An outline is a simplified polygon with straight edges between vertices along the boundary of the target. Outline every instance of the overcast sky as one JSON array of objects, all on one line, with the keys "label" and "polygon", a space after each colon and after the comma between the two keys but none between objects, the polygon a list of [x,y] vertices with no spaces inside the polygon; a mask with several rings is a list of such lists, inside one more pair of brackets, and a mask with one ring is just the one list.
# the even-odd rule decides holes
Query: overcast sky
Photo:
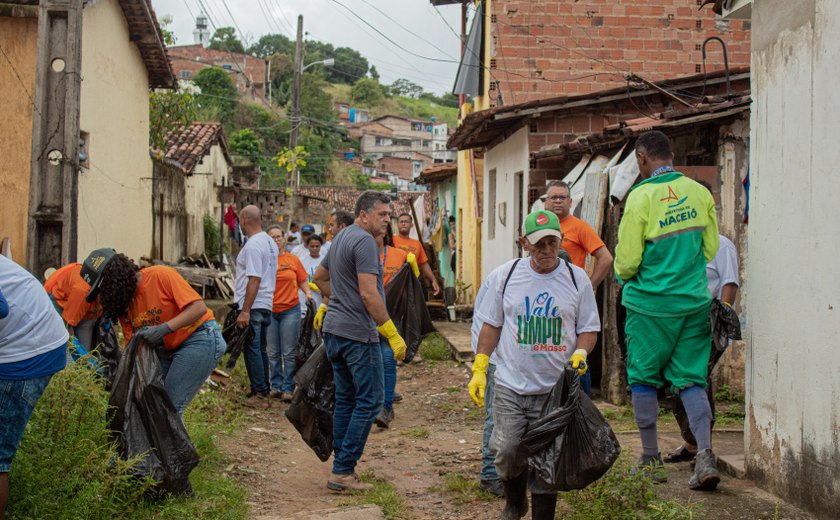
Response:
[{"label": "overcast sky", "polygon": [[[439,94],[451,90],[457,70],[457,63],[438,62],[411,55],[408,51],[422,56],[443,60],[456,60],[459,54],[459,41],[452,30],[460,31],[460,6],[456,4],[438,7],[440,13],[452,29],[447,25],[428,0],[151,0],[159,19],[168,14],[174,19],[170,27],[176,35],[178,45],[193,44],[194,17],[205,11],[216,27],[233,26],[237,24],[247,42],[246,46],[266,34],[279,32],[294,40],[297,15],[303,14],[306,37],[330,43],[337,47],[344,46],[356,49],[379,71],[383,83],[388,84],[399,78],[406,78],[423,86],[425,90]],[[401,50],[351,14],[337,2],[346,6],[406,50]],[[420,36],[412,35],[400,26],[401,25]]]}]

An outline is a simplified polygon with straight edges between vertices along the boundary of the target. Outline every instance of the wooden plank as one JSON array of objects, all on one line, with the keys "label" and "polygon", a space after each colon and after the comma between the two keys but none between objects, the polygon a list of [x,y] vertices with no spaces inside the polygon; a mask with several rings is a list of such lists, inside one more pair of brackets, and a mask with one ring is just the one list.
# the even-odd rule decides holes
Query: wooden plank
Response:
[{"label": "wooden plank", "polygon": [[[604,220],[604,212],[607,202],[608,174],[602,170],[600,171],[594,171],[586,174],[584,196],[582,201],[581,214],[580,218],[589,224],[598,235],[601,237]],[[587,255],[586,268],[587,273],[591,275],[593,266],[593,258]]]}]

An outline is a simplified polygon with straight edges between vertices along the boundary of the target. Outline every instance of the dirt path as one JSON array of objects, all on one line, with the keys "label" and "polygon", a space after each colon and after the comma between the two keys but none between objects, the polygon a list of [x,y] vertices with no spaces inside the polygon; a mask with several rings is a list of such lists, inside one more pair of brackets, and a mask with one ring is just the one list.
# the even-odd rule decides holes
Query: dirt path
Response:
[{"label": "dirt path", "polygon": [[[477,481],[480,465],[480,451],[483,411],[473,406],[466,392],[467,373],[463,366],[453,362],[422,362],[401,367],[398,372],[398,388],[405,400],[395,405],[396,419],[389,430],[373,430],[358,469],[372,471],[392,484],[405,499],[409,508],[408,517],[415,519],[496,519],[504,503],[500,500],[477,499],[474,491],[461,494],[452,491],[455,474],[465,477],[468,482]],[[339,506],[346,497],[327,492],[325,485],[331,467],[330,463],[322,463],[304,443],[283,414],[288,404],[276,404],[270,411],[248,412],[244,427],[234,436],[219,441],[234,461],[225,470],[250,489],[249,500],[252,516],[280,518],[303,511],[314,511]],[[684,484],[690,475],[687,464],[669,466],[670,483],[656,488],[660,497],[682,501],[703,501],[705,506],[704,518],[756,519],[763,518],[808,518],[798,511],[783,504],[777,509],[777,498],[758,489],[750,482],[724,478],[720,492],[709,494],[691,493]],[[620,440],[626,449],[634,450],[636,435],[620,433]],[[663,447],[670,447],[676,436],[664,433]]]}]

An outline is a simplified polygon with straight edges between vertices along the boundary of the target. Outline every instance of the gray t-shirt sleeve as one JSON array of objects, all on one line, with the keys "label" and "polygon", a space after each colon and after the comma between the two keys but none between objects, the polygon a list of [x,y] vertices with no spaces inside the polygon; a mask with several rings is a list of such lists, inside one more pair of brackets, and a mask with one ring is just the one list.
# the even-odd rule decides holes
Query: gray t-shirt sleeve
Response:
[{"label": "gray t-shirt sleeve", "polygon": [[353,244],[353,252],[357,273],[379,274],[379,254],[375,239],[371,235],[367,234],[363,236]]}]

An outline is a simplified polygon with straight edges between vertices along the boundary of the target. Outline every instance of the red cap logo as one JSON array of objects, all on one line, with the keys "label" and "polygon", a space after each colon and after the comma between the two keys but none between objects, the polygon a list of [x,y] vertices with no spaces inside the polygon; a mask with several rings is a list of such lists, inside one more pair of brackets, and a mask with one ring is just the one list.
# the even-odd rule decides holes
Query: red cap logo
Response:
[{"label": "red cap logo", "polygon": [[548,224],[549,220],[548,216],[546,214],[542,213],[542,214],[537,215],[535,220],[537,225],[544,225]]}]

